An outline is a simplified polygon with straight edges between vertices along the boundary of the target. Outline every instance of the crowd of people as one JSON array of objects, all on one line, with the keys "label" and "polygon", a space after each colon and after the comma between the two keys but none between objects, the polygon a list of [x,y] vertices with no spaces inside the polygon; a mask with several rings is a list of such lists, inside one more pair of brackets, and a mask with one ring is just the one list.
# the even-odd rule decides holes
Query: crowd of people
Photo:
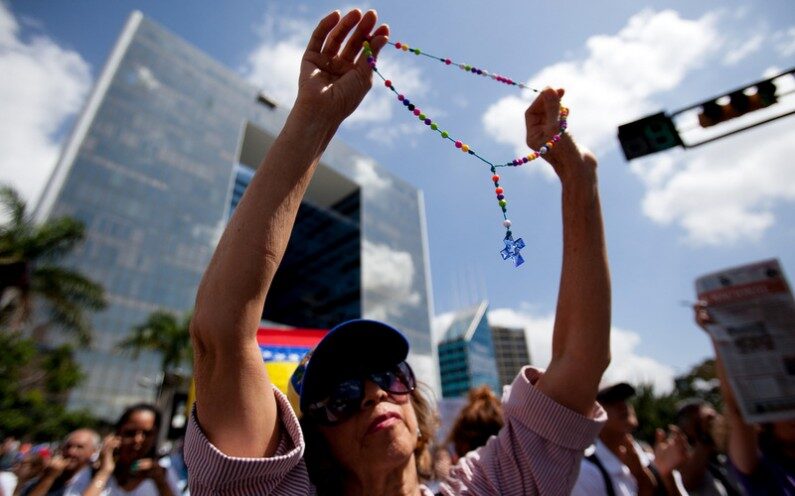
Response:
[{"label": "crowd of people", "polygon": [[[659,427],[651,445],[633,437],[639,422],[631,402],[636,390],[629,384],[602,385],[602,376],[610,361],[610,281],[598,187],[596,159],[565,133],[548,142],[558,132],[562,89],[545,88],[525,112],[527,146],[542,152],[561,182],[563,258],[550,361],[545,371],[525,366],[499,396],[485,388],[474,389],[448,435],[440,440],[434,431],[439,419],[427,394],[408,363],[409,345],[402,332],[383,322],[360,319],[336,325],[303,359],[290,380],[287,395],[272,386],[255,337],[268,290],[285,251],[299,205],[324,150],[342,121],[356,109],[372,85],[372,60],[387,42],[389,27],[377,24],[375,11],[332,12],[315,27],[301,62],[298,96],[281,133],[273,143],[224,232],[199,287],[191,330],[196,401],[188,423],[184,447],[187,487],[177,468],[182,463],[164,463],[156,447],[161,415],[150,405],[137,405],[125,411],[112,434],[101,441],[98,434],[85,428],[71,433],[56,452],[35,460],[35,452],[11,456],[14,484],[4,485],[0,495],[173,495],[188,491],[196,495],[431,495],[435,494],[608,495],[795,495],[795,421],[760,426],[747,424],[740,415],[719,356],[718,367],[725,407],[723,416],[711,405],[694,399],[679,406],[676,425]],[[709,308],[697,307],[697,323],[709,323]]]},{"label": "crowd of people", "polygon": [[151,404],[136,404],[126,409],[119,418],[112,433],[102,439],[96,431],[84,427],[69,433],[63,441],[30,446],[10,437],[4,440],[0,454],[0,496],[177,496],[184,493],[187,483],[187,474],[179,449],[168,455],[159,450],[158,441],[161,423],[161,413]]}]

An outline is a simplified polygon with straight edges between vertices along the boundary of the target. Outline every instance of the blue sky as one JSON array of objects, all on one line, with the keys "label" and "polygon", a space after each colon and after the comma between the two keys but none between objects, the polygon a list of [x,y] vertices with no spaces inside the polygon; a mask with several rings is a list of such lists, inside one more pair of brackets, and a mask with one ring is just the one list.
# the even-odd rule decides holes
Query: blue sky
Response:
[{"label": "blue sky", "polygon": [[[615,138],[618,125],[661,110],[672,111],[795,65],[795,13],[790,0],[746,1],[482,2],[412,1],[359,4],[276,2],[42,1],[0,3],[0,110],[0,180],[14,183],[33,201],[55,162],[64,138],[129,14],[135,8],[204,51],[288,106],[294,96],[298,59],[313,24],[331,9],[374,7],[393,30],[391,39],[540,86],[565,86],[571,134],[597,154],[613,281],[614,358],[607,379],[651,380],[664,389],[672,376],[711,354],[707,339],[693,325],[690,310],[680,302],[694,299],[693,279],[707,271],[777,256],[791,277],[795,266],[795,172],[790,157],[795,156],[795,116],[696,149],[674,150],[627,164]],[[560,265],[559,187],[542,161],[502,174],[515,234],[524,238],[526,264],[517,271],[498,257],[503,231],[486,168],[453,149],[402,110],[386,88],[376,86],[338,137],[425,192],[435,312],[443,324],[447,312],[485,297],[491,302],[491,322],[525,326],[534,361],[542,366],[547,359]],[[395,85],[444,127],[496,162],[515,157],[522,149],[522,113],[532,95],[387,47],[378,66]],[[794,107],[792,95],[767,112]],[[781,90],[795,88],[791,77],[782,81]]]}]

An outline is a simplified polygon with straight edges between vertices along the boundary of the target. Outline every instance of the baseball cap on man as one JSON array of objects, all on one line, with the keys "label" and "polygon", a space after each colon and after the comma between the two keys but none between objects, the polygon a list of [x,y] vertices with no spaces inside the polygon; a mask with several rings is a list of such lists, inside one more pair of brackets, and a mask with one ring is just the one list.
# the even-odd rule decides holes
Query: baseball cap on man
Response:
[{"label": "baseball cap on man", "polygon": [[310,404],[323,399],[334,385],[343,380],[363,374],[379,371],[398,364],[407,358],[409,347],[408,341],[400,331],[382,322],[364,319],[356,319],[341,323],[330,330],[326,336],[311,350],[304,357],[292,375],[288,385],[287,396],[299,420]]},{"label": "baseball cap on man", "polygon": [[629,384],[624,382],[622,382],[600,389],[596,398],[599,403],[604,404],[614,403],[620,401],[624,401],[636,395],[636,391],[635,388]]}]

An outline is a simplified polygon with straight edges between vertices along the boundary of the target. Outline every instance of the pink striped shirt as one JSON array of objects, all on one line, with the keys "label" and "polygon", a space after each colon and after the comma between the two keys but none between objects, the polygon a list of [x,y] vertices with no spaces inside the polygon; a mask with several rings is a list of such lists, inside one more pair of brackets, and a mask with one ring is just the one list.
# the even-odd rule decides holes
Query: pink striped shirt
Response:
[{"label": "pink striped shirt", "polygon": [[[533,386],[543,372],[526,366],[516,378],[509,392],[504,398],[505,427],[483,447],[468,454],[452,469],[449,479],[440,486],[443,495],[568,495],[577,479],[583,450],[593,442],[607,416],[597,403],[588,418],[556,403]],[[191,417],[185,441],[186,464],[189,470],[189,485],[192,496],[217,495],[248,495],[309,496],[317,494],[309,479],[303,456],[304,442],[299,423],[285,396],[276,390],[276,395],[283,434],[275,455],[268,458],[239,458],[226,456],[208,441],[197,422],[195,412]],[[428,488],[421,486],[423,496],[433,496]]]}]

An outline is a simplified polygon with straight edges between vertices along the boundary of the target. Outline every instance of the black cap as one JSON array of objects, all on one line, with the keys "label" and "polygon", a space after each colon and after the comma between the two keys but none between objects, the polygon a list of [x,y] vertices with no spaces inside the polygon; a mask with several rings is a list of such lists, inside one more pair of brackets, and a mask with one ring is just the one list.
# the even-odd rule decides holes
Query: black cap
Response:
[{"label": "black cap", "polygon": [[606,404],[624,401],[636,395],[636,392],[635,388],[629,384],[624,382],[622,382],[600,389],[596,398],[599,403]]}]

